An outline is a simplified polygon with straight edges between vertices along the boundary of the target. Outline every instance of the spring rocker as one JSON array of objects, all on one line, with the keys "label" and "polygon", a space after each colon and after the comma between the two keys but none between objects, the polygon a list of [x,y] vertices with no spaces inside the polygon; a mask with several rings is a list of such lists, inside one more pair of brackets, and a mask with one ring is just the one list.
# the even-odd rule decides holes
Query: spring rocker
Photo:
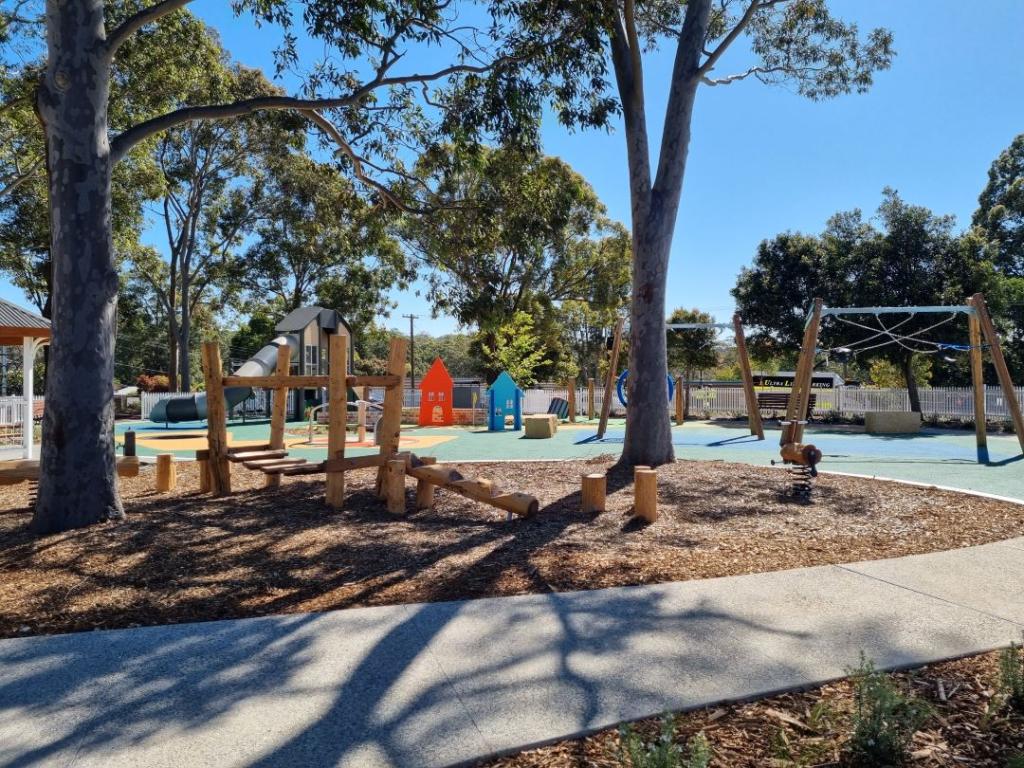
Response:
[{"label": "spring rocker", "polygon": [[[231,495],[231,465],[236,463],[264,474],[266,488],[280,486],[282,476],[326,475],[325,501],[330,508],[340,510],[343,505],[346,470],[377,467],[376,492],[396,515],[405,511],[405,479],[408,474],[424,486],[416,492],[418,501],[432,501],[432,491],[428,495],[425,486],[439,486],[523,518],[535,514],[540,506],[536,498],[522,493],[501,493],[488,481],[463,478],[457,471],[434,465],[432,459],[420,459],[410,453],[399,454],[399,446],[407,339],[391,339],[386,375],[376,376],[347,375],[344,364],[330,366],[329,375],[289,375],[291,349],[279,346],[275,375],[257,377],[223,376],[219,344],[212,342],[203,343],[203,369],[207,393],[208,449],[195,452],[200,470],[200,491],[220,496]],[[321,462],[307,462],[305,458],[290,456],[284,441],[287,394],[289,388],[315,388],[326,387],[328,392],[328,457]],[[228,445],[225,386],[265,387],[274,391],[269,442],[263,445],[232,447]],[[385,387],[382,414],[376,426],[379,448],[376,454],[353,457],[345,457],[348,387]],[[329,337],[330,361],[347,361],[347,336]]]}]

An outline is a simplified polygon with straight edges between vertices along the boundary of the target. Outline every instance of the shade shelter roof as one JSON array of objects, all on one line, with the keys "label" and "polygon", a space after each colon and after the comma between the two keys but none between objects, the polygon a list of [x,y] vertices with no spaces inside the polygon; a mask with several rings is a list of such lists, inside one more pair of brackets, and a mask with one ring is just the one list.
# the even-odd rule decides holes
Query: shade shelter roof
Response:
[{"label": "shade shelter roof", "polygon": [[4,299],[0,299],[0,345],[20,345],[25,338],[44,339],[49,339],[51,335],[50,321],[43,317],[22,308]]}]

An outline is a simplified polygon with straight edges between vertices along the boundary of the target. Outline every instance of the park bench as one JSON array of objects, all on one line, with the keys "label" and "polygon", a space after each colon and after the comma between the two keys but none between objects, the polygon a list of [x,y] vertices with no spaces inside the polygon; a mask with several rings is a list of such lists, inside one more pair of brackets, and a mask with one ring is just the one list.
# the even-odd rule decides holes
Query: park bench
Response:
[{"label": "park bench", "polygon": [[[790,393],[784,392],[758,392],[757,397],[758,407],[760,412],[774,415],[780,412],[784,414],[787,413],[790,399]],[[816,403],[816,395],[811,393],[809,399],[807,412],[803,417],[809,420]]]}]

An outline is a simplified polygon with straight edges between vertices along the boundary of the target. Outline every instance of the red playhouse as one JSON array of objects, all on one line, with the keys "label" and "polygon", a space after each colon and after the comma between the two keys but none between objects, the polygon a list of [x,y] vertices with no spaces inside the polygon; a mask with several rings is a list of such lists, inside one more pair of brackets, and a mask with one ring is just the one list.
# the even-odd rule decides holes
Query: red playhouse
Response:
[{"label": "red playhouse", "polygon": [[442,360],[437,358],[423,378],[420,385],[421,397],[419,419],[419,426],[449,426],[453,424],[453,412],[452,408],[453,390],[453,381]]}]

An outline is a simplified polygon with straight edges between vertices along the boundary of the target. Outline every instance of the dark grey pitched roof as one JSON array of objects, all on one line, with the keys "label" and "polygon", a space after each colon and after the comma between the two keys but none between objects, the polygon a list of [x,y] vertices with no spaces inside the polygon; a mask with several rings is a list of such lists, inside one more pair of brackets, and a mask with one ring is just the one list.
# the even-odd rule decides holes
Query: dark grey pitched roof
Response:
[{"label": "dark grey pitched roof", "polygon": [[319,317],[320,327],[332,331],[336,330],[339,324],[343,325],[351,334],[351,329],[343,318],[333,309],[327,309],[317,306],[299,307],[290,313],[275,326],[275,331],[279,333],[291,333],[300,332]]},{"label": "dark grey pitched roof", "polygon": [[50,329],[50,321],[43,317],[22,308],[4,299],[0,299],[0,327],[15,328],[31,328]]}]

